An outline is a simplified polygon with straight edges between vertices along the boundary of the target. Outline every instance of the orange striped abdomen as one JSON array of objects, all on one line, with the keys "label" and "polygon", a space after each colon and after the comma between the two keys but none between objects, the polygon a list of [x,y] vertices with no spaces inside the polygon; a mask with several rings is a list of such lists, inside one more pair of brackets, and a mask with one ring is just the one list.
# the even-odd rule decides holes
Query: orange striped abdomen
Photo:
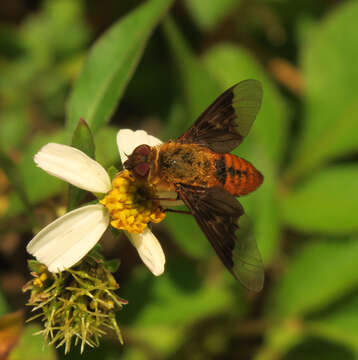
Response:
[{"label": "orange striped abdomen", "polygon": [[218,181],[218,185],[220,184],[227,191],[231,194],[237,196],[245,195],[257,189],[263,183],[263,175],[249,162],[235,155],[226,153],[227,154],[217,154],[217,158],[215,160],[216,171],[215,176]]}]

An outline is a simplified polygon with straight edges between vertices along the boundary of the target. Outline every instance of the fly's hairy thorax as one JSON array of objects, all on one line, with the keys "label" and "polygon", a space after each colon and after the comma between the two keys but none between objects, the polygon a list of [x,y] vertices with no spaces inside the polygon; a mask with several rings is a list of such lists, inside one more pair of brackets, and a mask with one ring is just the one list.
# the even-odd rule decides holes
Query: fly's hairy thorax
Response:
[{"label": "fly's hairy thorax", "polygon": [[150,181],[152,181],[160,187],[170,190],[174,190],[174,183],[186,184],[194,186],[207,187],[213,186],[213,175],[215,172],[215,166],[214,159],[217,154],[214,153],[207,148],[193,144],[182,144],[171,141],[161,145],[156,148],[156,158],[154,162],[154,166]]},{"label": "fly's hairy thorax", "polygon": [[249,162],[235,155],[226,153],[220,154],[213,152],[209,148],[193,144],[182,144],[171,141],[154,148],[151,161],[152,169],[149,177],[149,181],[161,189],[175,191],[174,183],[208,188],[215,187],[223,188],[229,193],[236,196],[246,195],[259,187],[263,180],[262,174]]}]

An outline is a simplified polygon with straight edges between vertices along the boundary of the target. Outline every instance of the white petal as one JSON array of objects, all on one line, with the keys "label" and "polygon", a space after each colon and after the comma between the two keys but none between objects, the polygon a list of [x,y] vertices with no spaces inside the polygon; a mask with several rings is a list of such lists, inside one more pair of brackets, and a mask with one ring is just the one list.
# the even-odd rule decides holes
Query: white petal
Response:
[{"label": "white petal", "polygon": [[50,174],[68,182],[77,187],[95,193],[107,193],[111,188],[111,181],[105,169],[97,162],[78,149],[65,145],[53,143],[50,143],[41,148],[41,150],[34,156],[34,160],[38,167]]},{"label": "white petal", "polygon": [[130,233],[126,232],[126,233],[132,243],[137,249],[139,255],[146,266],[150,269],[153,274],[157,276],[161,275],[164,271],[165,260],[165,256],[161,246],[157,239],[148,227],[140,234]]},{"label": "white petal", "polygon": [[122,163],[128,159],[127,155],[130,155],[136,147],[142,144],[146,144],[150,146],[154,146],[158,145],[162,143],[162,141],[155,137],[148,134],[143,130],[133,131],[129,129],[121,129],[117,134],[117,144],[119,151]]},{"label": "white petal", "polygon": [[45,227],[33,238],[27,246],[27,251],[34,256],[40,262],[46,265],[51,272],[58,272],[71,267],[84,257],[99,240],[109,224],[110,219],[109,214],[106,208],[99,204],[95,204],[82,207],[72,211],[59,218]]}]

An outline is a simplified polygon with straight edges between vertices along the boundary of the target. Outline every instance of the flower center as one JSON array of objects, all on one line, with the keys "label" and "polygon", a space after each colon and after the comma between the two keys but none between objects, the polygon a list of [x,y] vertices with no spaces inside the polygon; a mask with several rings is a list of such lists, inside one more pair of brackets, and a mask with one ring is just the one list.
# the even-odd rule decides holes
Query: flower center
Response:
[{"label": "flower center", "polygon": [[111,216],[111,225],[115,228],[122,230],[126,230],[132,233],[142,233],[147,226],[148,222],[158,223],[165,218],[165,214],[160,206],[159,201],[154,199],[156,194],[154,186],[144,182],[140,182],[135,179],[128,170],[124,170],[115,177],[112,182],[112,190],[99,202],[109,209]]}]

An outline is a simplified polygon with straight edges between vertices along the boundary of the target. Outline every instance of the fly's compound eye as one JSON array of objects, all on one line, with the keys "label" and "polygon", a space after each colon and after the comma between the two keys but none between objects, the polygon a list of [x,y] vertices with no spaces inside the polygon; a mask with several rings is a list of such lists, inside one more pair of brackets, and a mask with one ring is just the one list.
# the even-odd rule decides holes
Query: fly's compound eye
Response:
[{"label": "fly's compound eye", "polygon": [[147,156],[149,155],[151,150],[150,151],[150,146],[146,145],[147,144],[142,144],[135,148],[135,151],[134,149],[133,154],[138,155]]},{"label": "fly's compound eye", "polygon": [[143,144],[136,147],[133,152],[123,164],[125,168],[129,170],[135,172],[133,173],[139,177],[145,177],[148,175],[150,167],[148,159],[149,159],[151,151],[151,147],[145,144]]},{"label": "fly's compound eye", "polygon": [[141,163],[137,165],[136,165],[134,169],[134,173],[142,177],[146,177],[148,175],[150,168],[149,164],[147,163]]}]

